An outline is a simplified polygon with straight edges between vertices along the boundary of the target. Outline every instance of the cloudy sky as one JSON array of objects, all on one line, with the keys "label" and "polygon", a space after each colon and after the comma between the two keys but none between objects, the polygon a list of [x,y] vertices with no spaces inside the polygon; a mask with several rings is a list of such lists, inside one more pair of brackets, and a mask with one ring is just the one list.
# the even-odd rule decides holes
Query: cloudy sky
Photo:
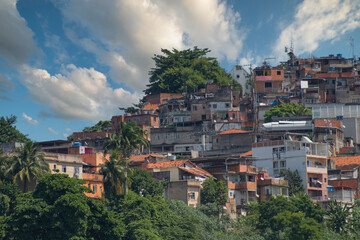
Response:
[{"label": "cloudy sky", "polygon": [[259,65],[266,58],[276,58],[270,61],[273,65],[285,60],[284,48],[293,42],[296,55],[303,57],[313,56],[317,57],[340,53],[347,57],[351,57],[350,37],[354,38],[355,54],[360,56],[360,0],[278,0],[274,1],[262,0],[247,1],[235,0],[222,1],[214,0],[179,0],[173,1],[151,0],[1,0],[0,5],[0,110],[1,116],[17,115],[18,119],[17,128],[35,141],[63,139],[74,131],[80,131],[86,126],[90,126],[100,120],[109,120],[111,116],[121,114],[117,107],[125,107],[138,102],[148,82],[148,71],[153,66],[152,55],[160,53],[161,48],[187,49],[196,46],[213,50],[209,55],[218,58],[222,67],[229,71],[236,64],[250,64]]}]

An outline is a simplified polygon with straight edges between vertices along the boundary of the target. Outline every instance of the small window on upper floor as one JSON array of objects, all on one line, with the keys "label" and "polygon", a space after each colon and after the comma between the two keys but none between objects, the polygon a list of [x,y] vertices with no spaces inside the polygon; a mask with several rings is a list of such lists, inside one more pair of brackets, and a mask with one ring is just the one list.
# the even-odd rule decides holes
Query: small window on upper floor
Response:
[{"label": "small window on upper floor", "polygon": [[230,107],[230,103],[225,103],[225,107],[228,108]]},{"label": "small window on upper floor", "polygon": [[65,173],[66,173],[66,166],[63,165],[62,168],[62,172]]},{"label": "small window on upper floor", "polygon": [[281,71],[277,71],[277,75],[281,75]]},{"label": "small window on upper floor", "polygon": [[217,104],[213,104],[213,108],[217,108]]},{"label": "small window on upper floor", "polygon": [[93,190],[96,194],[97,190],[97,185],[94,184],[93,186]]},{"label": "small window on upper floor", "polygon": [[191,192],[189,195],[190,199],[195,200],[195,192]]}]

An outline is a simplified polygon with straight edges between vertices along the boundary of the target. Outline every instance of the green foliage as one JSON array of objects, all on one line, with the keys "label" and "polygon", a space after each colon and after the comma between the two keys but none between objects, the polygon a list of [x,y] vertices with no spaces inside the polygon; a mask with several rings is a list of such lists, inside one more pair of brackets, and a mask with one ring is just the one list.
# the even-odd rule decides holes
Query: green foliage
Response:
[{"label": "green foliage", "polygon": [[82,186],[84,181],[70,178],[66,175],[58,174],[53,175],[46,175],[40,179],[35,191],[21,195],[17,198],[15,210],[7,219],[5,223],[6,233],[6,238],[21,239],[90,239],[98,240],[103,239],[122,239],[124,232],[124,225],[114,212],[109,212],[101,201],[96,201],[85,196],[84,192],[87,188]]},{"label": "green foliage", "polygon": [[289,196],[293,196],[298,193],[304,193],[305,191],[304,187],[302,183],[302,179],[301,179],[299,174],[297,170],[293,171],[292,171],[289,169],[282,169],[280,172],[279,176],[281,177],[285,177],[283,178],[288,181],[289,191]]},{"label": "green foliage", "polygon": [[8,211],[8,210],[10,206],[10,199],[7,195],[0,193],[0,214],[1,216],[5,215],[6,211]]},{"label": "green foliage", "polygon": [[269,111],[265,113],[264,117],[264,121],[266,122],[270,122],[272,121],[272,117],[283,117],[298,116],[302,116],[311,115],[311,110],[298,103],[286,103],[288,104],[283,104],[276,106],[272,107]]},{"label": "green foliage", "polygon": [[143,170],[139,168],[134,168],[129,174],[129,179],[131,183],[131,187],[130,189],[141,196],[147,197],[149,196],[153,197],[156,196],[160,196],[163,194],[164,188],[164,183],[158,180],[153,178],[151,174],[145,170]]},{"label": "green foliage", "polygon": [[46,173],[50,171],[48,163],[45,160],[43,154],[39,152],[40,148],[39,146],[30,141],[27,141],[24,146],[17,150],[19,153],[19,155],[14,155],[11,161],[11,165],[7,172],[12,178],[14,183],[16,182],[23,186],[23,192],[26,192],[28,189],[28,185],[34,181],[38,179]]},{"label": "green foliage", "polygon": [[105,164],[100,165],[101,169],[100,171],[104,178],[105,197],[108,199],[111,199],[118,195],[125,193],[126,195],[129,185],[130,185],[128,175],[127,177],[128,170],[127,163],[127,159],[119,157],[117,150],[113,150],[111,155],[110,160],[105,162]]},{"label": "green foliage", "polygon": [[75,194],[82,194],[85,192],[90,192],[90,189],[84,186],[85,181],[79,179],[71,178],[65,174],[47,174],[41,178],[38,183],[34,192],[34,197],[42,199],[49,204],[54,204],[57,199],[64,195],[68,193]]},{"label": "green foliage", "polygon": [[85,127],[83,130],[83,132],[103,132],[108,131],[108,129],[112,128],[112,122],[110,120],[106,120],[104,121],[100,120],[98,123],[91,127]]},{"label": "green foliage", "polygon": [[0,120],[0,143],[8,143],[19,142],[23,143],[29,141],[29,138],[26,137],[28,136],[23,134],[18,130],[17,130],[15,126],[12,126],[16,123],[17,117],[13,115],[9,116],[11,117],[1,117]]},{"label": "green foliage", "polygon": [[128,122],[130,123],[121,122],[119,127],[121,134],[117,134],[115,133],[110,135],[110,139],[106,142],[103,147],[105,151],[105,153],[111,150],[116,150],[121,153],[122,157],[129,157],[134,150],[140,150],[143,145],[147,149],[149,146],[149,141],[145,137],[146,133],[147,132],[137,126],[135,122]]},{"label": "green foliage", "polygon": [[199,49],[198,47],[193,47],[195,48],[181,51],[174,49],[172,51],[165,49],[161,49],[162,55],[156,55],[152,58],[155,62],[155,68],[152,68],[149,73],[150,77],[149,81],[148,88],[144,91],[146,95],[162,93],[171,93],[194,92],[199,89],[204,87],[207,80],[212,80],[220,86],[231,85],[232,83],[237,85],[235,87],[239,88],[239,83],[231,81],[231,76],[225,72],[225,70],[219,66],[219,64],[215,58],[207,57],[205,55],[211,51],[207,48],[203,49]]},{"label": "green foliage", "polygon": [[213,178],[209,178],[204,181],[202,185],[203,187],[201,191],[201,203],[204,204],[211,203],[215,203],[220,206],[224,206],[228,198],[228,190],[225,182],[223,181],[216,180]]},{"label": "green foliage", "polygon": [[318,206],[314,204],[308,196],[304,194],[300,194],[289,199],[282,196],[273,197],[268,201],[263,201],[258,204],[252,205],[250,211],[250,219],[255,224],[256,228],[263,232],[264,239],[321,239],[323,218],[324,213]]},{"label": "green foliage", "polygon": [[337,233],[347,233],[349,229],[350,225],[349,227],[348,221],[350,218],[351,210],[350,212],[351,207],[350,207],[346,204],[339,202],[335,201],[329,203],[328,217],[327,217],[326,221],[328,225],[331,230]]}]

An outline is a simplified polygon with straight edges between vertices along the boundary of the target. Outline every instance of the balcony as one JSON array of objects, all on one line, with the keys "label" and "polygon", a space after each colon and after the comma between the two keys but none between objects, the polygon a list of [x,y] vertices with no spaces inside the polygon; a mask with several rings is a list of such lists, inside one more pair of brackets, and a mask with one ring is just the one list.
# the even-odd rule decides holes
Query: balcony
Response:
[{"label": "balcony", "polygon": [[235,189],[240,190],[238,189],[247,190],[255,191],[256,189],[256,183],[254,182],[244,182],[236,183],[229,181],[228,185],[230,189]]},{"label": "balcony", "polygon": [[98,174],[84,173],[83,174],[83,180],[88,181],[101,181],[102,183],[103,179],[103,175]]}]

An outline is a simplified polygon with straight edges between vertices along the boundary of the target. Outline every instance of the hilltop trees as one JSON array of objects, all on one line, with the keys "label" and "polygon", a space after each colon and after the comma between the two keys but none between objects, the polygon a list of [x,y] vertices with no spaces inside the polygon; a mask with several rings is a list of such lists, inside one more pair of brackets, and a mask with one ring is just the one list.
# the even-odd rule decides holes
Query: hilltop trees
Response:
[{"label": "hilltop trees", "polygon": [[9,116],[11,117],[6,117],[2,116],[0,119],[0,143],[2,143],[21,142],[21,143],[29,141],[29,140],[26,135],[22,134],[19,130],[17,130],[15,126],[12,126],[16,123],[17,117],[13,115]]},{"label": "hilltop trees", "polygon": [[265,113],[264,117],[265,117],[264,121],[266,122],[270,122],[272,121],[272,117],[285,117],[298,116],[302,116],[311,115],[311,111],[309,108],[305,108],[302,104],[296,103],[286,103],[288,104],[283,104],[276,106],[272,107],[269,111]]},{"label": "hilltop trees", "polygon": [[195,46],[194,48],[180,51],[175,49],[171,50],[165,49],[161,49],[162,55],[155,54],[152,59],[155,61],[155,68],[153,68],[149,71],[150,79],[146,90],[144,91],[146,95],[161,93],[172,93],[193,92],[204,87],[207,80],[212,80],[219,86],[223,86],[231,84],[238,88],[241,88],[240,84],[232,80],[230,75],[226,73],[224,69],[220,67],[216,59],[211,57],[206,57],[206,54],[210,52],[208,48],[201,49]]}]

